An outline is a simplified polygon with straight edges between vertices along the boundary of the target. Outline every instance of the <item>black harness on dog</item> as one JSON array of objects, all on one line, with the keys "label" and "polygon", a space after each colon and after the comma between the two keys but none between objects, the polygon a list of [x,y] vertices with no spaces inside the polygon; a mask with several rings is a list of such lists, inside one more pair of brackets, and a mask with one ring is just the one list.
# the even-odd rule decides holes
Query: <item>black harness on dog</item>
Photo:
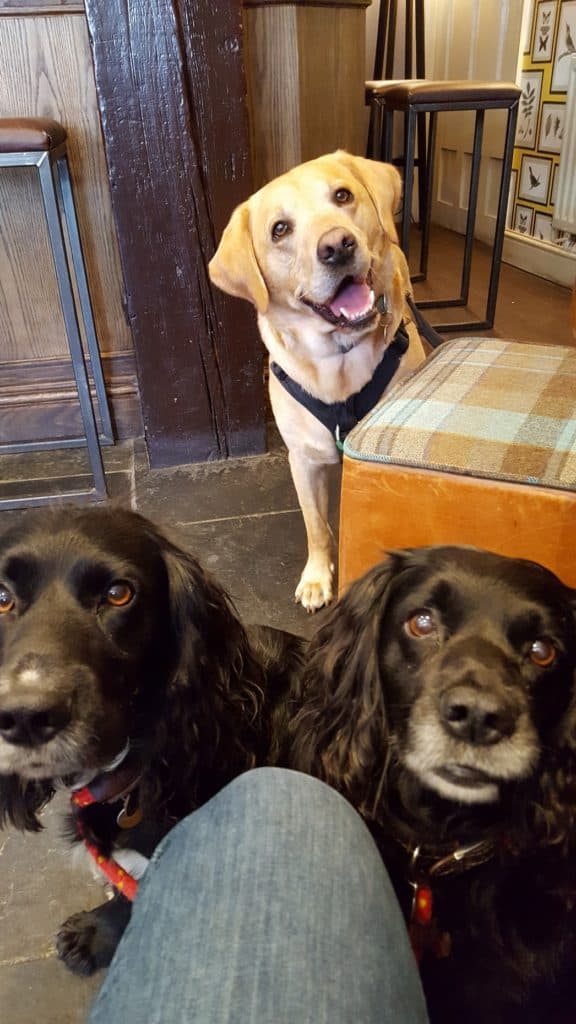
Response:
[{"label": "black harness on dog", "polygon": [[372,377],[361,390],[351,395],[347,399],[328,404],[313,396],[294,380],[276,362],[271,362],[270,368],[287,392],[316,417],[330,432],[334,438],[339,449],[342,450],[342,443],[347,435],[358,422],[371,411],[396,373],[402,358],[408,348],[409,340],[405,325],[401,323],[393,340],[387,348]]}]

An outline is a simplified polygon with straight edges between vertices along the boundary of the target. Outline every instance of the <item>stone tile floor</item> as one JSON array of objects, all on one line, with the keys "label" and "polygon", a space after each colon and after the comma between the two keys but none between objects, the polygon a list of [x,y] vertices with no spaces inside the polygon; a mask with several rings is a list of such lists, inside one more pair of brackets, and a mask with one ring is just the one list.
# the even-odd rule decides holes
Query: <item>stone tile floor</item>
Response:
[{"label": "stone tile floor", "polygon": [[[106,452],[107,475],[113,500],[136,508],[170,530],[176,540],[193,550],[230,591],[242,616],[249,622],[265,622],[306,634],[318,623],[293,604],[293,593],[305,556],[305,535],[284,451],[274,436],[268,454],[249,459],[149,472],[142,442],[120,446]],[[54,957],[53,938],[58,924],[70,914],[101,901],[102,887],[87,876],[85,867],[76,866],[60,833],[61,809],[67,804],[63,794],[57,796],[44,815],[44,833],[23,836],[10,831],[0,833],[0,1022],[8,1024],[82,1024],[101,979],[79,979],[71,975]],[[492,334],[543,343],[573,344],[569,326],[569,291],[503,265],[496,329]],[[0,460],[0,494],[28,478],[82,477],[82,454],[77,451],[53,455],[9,457]],[[436,265],[447,268],[439,286],[446,295],[453,291],[454,276],[445,260]],[[0,514],[0,530],[28,512],[4,512]],[[333,519],[336,523],[337,471],[333,481]]]}]

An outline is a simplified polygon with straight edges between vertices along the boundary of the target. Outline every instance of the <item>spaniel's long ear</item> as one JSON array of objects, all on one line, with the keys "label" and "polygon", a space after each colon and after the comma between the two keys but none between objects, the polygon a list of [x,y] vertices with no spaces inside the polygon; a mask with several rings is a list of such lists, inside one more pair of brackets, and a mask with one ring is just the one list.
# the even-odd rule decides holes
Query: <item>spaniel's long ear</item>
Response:
[{"label": "spaniel's long ear", "polygon": [[384,776],[389,750],[389,726],[380,661],[380,642],[383,616],[392,584],[402,566],[402,555],[393,553],[387,560],[354,583],[328,614],[324,622],[310,644],[303,686],[303,704],[294,721],[293,730],[293,767],[318,776],[345,794],[361,812],[371,817]]},{"label": "spaniel's long ear", "polygon": [[250,223],[250,209],[247,201],[235,209],[223,234],[216,252],[209,264],[209,274],[213,283],[224,292],[250,301],[260,313],[266,313],[269,303],[269,297],[267,288],[255,254]]},{"label": "spaniel's long ear", "polygon": [[179,771],[182,772],[182,758],[188,758],[192,775],[193,761],[200,759],[206,769],[204,777],[212,771],[214,787],[221,775],[225,782],[234,774],[253,766],[259,759],[264,729],[262,714],[264,673],[252,650],[245,630],[226,592],[202,567],[192,555],[165,541],[163,554],[169,581],[172,629],[177,645],[176,665],[168,692],[167,714],[181,737],[194,738],[194,750],[180,750],[178,755]]},{"label": "spaniel's long ear", "polygon": [[349,154],[344,151],[338,151],[335,155],[365,187],[375,207],[380,222],[384,230],[392,241],[397,242],[398,236],[394,219],[394,215],[399,205],[402,193],[402,181],[398,170],[391,164]]},{"label": "spaniel's long ear", "polygon": [[22,780],[18,775],[0,775],[0,829],[9,824],[22,831],[39,831],[43,828],[36,814],[50,799],[54,792],[49,782],[41,780],[33,781]]},{"label": "spaniel's long ear", "polygon": [[163,553],[168,576],[170,601],[171,625],[177,640],[178,652],[178,665],[175,675],[176,682],[186,684],[188,675],[196,675],[208,666],[213,666],[217,663],[223,672],[222,684],[226,686],[232,685],[238,650],[244,639],[244,630],[225,591],[202,567],[193,555],[168,542]]}]

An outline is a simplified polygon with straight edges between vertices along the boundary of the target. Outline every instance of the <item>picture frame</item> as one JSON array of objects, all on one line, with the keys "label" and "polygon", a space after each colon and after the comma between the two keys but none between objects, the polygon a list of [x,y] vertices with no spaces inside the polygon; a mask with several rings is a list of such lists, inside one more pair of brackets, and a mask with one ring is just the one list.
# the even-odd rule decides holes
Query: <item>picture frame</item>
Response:
[{"label": "picture frame", "polygon": [[561,101],[546,101],[542,103],[538,147],[538,151],[559,154],[561,147],[564,131],[566,104]]},{"label": "picture frame", "polygon": [[558,173],[559,163],[554,164],[552,182],[550,197],[550,205],[555,207],[556,203],[558,181]]},{"label": "picture frame", "polygon": [[552,172],[552,157],[533,156],[529,154],[523,154],[520,171],[518,191],[518,198],[540,205],[547,206]]},{"label": "picture frame", "polygon": [[552,58],[558,5],[557,0],[539,0],[536,7],[536,11],[532,44],[531,63],[549,63]]},{"label": "picture frame", "polygon": [[537,141],[537,125],[542,87],[543,69],[522,71],[520,80],[521,94],[519,104],[518,117],[515,141],[515,147],[526,149],[534,149]]},{"label": "picture frame", "polygon": [[558,27],[556,38],[550,88],[550,93],[565,93],[568,87],[570,64],[570,57],[576,53],[576,0],[560,0],[560,5],[558,17]]},{"label": "picture frame", "polygon": [[532,232],[534,212],[533,208],[516,203],[514,209],[514,219],[513,230],[519,234],[531,236]]},{"label": "picture frame", "polygon": [[513,216],[517,182],[518,172],[515,168],[511,172],[507,208],[505,227],[511,231],[513,223]]},{"label": "picture frame", "polygon": [[525,12],[523,22],[527,29],[524,41],[523,53],[526,55],[530,55],[531,49],[531,41],[533,25],[533,14],[534,0],[525,0],[526,4],[529,8],[529,10]]},{"label": "picture frame", "polygon": [[535,212],[533,227],[533,237],[539,240],[552,243],[553,238],[552,216],[553,215],[539,212]]}]

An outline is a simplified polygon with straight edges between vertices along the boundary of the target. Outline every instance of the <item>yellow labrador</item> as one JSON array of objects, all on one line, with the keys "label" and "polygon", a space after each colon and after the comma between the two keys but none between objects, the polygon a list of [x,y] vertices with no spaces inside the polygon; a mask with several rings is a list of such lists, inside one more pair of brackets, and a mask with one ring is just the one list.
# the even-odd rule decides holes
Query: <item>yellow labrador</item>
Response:
[{"label": "yellow labrador", "polygon": [[[395,167],[338,151],[300,165],[267,184],[234,210],[209,269],[212,281],[225,292],[249,300],[257,308],[260,333],[271,358],[270,400],[278,427],[289,451],[290,465],[307,532],[308,559],[295,594],[307,611],[314,611],[332,600],[334,568],[333,540],[328,521],[327,465],[339,461],[337,442],[349,427],[349,403],[368,395],[372,406],[391,381],[423,361],[424,351],[405,301],[411,290],[406,260],[398,246],[393,214],[401,194],[401,179]],[[407,329],[396,337],[403,320]]]}]

